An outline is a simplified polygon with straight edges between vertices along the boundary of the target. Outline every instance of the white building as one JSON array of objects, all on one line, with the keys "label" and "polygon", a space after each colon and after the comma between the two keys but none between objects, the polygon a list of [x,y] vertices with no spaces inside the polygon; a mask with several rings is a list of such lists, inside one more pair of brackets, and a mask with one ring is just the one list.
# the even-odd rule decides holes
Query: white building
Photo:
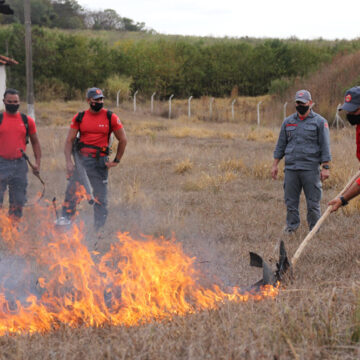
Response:
[{"label": "white building", "polygon": [[2,55],[0,55],[0,110],[4,110],[4,105],[2,99],[4,93],[6,89],[6,66],[9,65],[14,65],[19,63],[13,59],[7,57]]}]

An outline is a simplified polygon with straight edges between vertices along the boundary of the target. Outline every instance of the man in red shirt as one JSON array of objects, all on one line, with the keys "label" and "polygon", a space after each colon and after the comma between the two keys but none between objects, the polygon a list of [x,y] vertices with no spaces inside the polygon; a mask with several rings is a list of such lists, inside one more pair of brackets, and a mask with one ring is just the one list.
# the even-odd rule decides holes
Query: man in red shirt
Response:
[{"label": "man in red shirt", "polygon": [[[346,111],[346,116],[351,125],[356,126],[356,139],[357,149],[356,154],[359,161],[360,161],[360,86],[356,86],[346,91],[345,95],[344,104],[339,109]],[[360,177],[354,183],[343,195],[338,198],[336,198],[329,202],[329,205],[332,205],[332,211],[336,211],[339,207],[347,205],[348,201],[360,194]]]},{"label": "man in red shirt", "polygon": [[[94,207],[94,221],[95,229],[98,230],[105,224],[108,212],[107,207],[107,194],[108,172],[109,169],[118,165],[124,153],[127,142],[126,135],[122,124],[117,115],[103,108],[104,98],[102,91],[98,88],[90,88],[87,92],[87,101],[89,105],[89,109],[83,112],[78,113],[73,117],[66,141],[64,150],[66,163],[66,169],[69,182],[66,190],[65,199],[62,211],[62,216],[56,222],[57,225],[69,225],[75,213],[79,195],[77,183],[84,185],[84,179],[81,175],[81,171],[80,167],[85,171],[92,188],[95,200]],[[110,133],[114,134],[118,141],[117,151],[113,160],[110,162],[108,158],[109,152]],[[80,164],[74,164],[71,157],[72,151],[74,151],[74,157],[79,159]],[[76,149],[72,149],[78,133],[80,134],[77,144]]]},{"label": "man in red shirt", "polygon": [[27,141],[27,137],[29,137],[33,150],[36,162],[33,169],[34,172],[39,172],[40,168],[41,152],[40,144],[36,130],[35,121],[30,117],[22,114],[18,111],[20,104],[19,92],[14,89],[7,89],[4,94],[3,100],[5,107],[5,112],[0,114],[0,207],[2,207],[5,189],[9,188],[9,215],[18,220],[22,215],[22,210],[26,200],[27,178],[28,167],[25,159],[22,155],[21,150],[25,152]]}]

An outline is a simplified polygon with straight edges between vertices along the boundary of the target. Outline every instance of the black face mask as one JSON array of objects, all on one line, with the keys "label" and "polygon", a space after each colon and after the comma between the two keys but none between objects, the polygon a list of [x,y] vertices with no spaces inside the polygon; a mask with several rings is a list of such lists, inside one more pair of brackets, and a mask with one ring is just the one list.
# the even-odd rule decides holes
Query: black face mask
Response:
[{"label": "black face mask", "polygon": [[309,106],[299,105],[296,106],[296,111],[301,115],[303,115],[309,110]]},{"label": "black face mask", "polygon": [[5,102],[5,108],[7,112],[14,114],[18,111],[20,105],[18,104],[6,104]]},{"label": "black face mask", "polygon": [[103,107],[104,104],[102,103],[97,103],[99,102],[92,103],[91,101],[90,106],[90,107],[93,111],[97,112],[100,111]]},{"label": "black face mask", "polygon": [[359,115],[347,114],[346,116],[348,121],[349,121],[351,125],[356,125],[360,124],[360,113]]}]

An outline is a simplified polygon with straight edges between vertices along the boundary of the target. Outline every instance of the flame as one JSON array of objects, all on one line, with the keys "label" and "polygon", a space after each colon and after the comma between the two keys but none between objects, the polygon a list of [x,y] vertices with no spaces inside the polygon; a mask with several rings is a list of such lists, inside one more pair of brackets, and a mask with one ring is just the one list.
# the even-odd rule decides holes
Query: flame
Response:
[{"label": "flame", "polygon": [[[266,286],[256,293],[244,292],[235,287],[231,292],[223,292],[218,285],[207,287],[200,285],[201,274],[195,267],[195,259],[186,255],[181,246],[175,239],[155,238],[145,235],[136,240],[127,233],[118,233],[108,252],[103,255],[95,252],[91,253],[84,244],[83,225],[78,226],[74,225],[70,230],[62,232],[56,230],[50,217],[48,208],[37,207],[32,210],[35,221],[14,226],[10,218],[0,211],[1,245],[8,257],[14,260],[17,265],[15,272],[12,266],[3,266],[0,260],[0,334],[45,332],[67,325],[71,327],[87,326],[118,325],[134,326],[155,320],[170,319],[174,316],[184,315],[218,307],[222,303],[226,301],[238,302],[276,297],[280,287]],[[27,285],[16,284],[20,280]]]}]

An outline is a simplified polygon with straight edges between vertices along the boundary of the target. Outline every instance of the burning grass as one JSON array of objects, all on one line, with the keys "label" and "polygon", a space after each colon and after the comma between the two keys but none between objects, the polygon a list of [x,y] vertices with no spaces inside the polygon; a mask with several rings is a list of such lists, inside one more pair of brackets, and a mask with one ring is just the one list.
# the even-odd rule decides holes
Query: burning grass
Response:
[{"label": "burning grass", "polygon": [[[195,273],[200,269],[205,277],[195,281],[197,288],[209,290],[214,294],[213,284],[224,284],[222,292],[232,295],[232,288],[252,284],[260,278],[259,271],[248,266],[248,251],[258,252],[274,267],[279,240],[283,237],[289,256],[293,254],[307,234],[305,198],[300,199],[301,225],[294,237],[285,239],[282,231],[285,221],[282,181],[272,181],[268,173],[272,160],[274,144],[260,139],[253,141],[245,139],[252,126],[245,123],[251,118],[239,119],[238,123],[203,122],[186,122],[185,127],[214,130],[214,136],[204,138],[193,136],[180,137],[170,136],[170,129],[181,126],[178,120],[134,114],[131,108],[128,112],[121,108],[120,115],[125,124],[129,140],[125,155],[119,166],[109,172],[109,219],[101,240],[99,254],[91,253],[95,241],[92,225],[92,208],[86,202],[80,203],[78,220],[85,222],[82,228],[77,221],[77,232],[82,238],[79,244],[82,251],[71,248],[76,240],[65,236],[43,238],[39,213],[29,206],[24,210],[24,220],[28,225],[16,236],[16,230],[3,227],[4,238],[0,244],[0,263],[2,283],[10,284],[3,275],[10,273],[17,287],[37,294],[34,304],[38,305],[52,275],[61,268],[54,259],[56,252],[39,256],[56,267],[47,272],[50,265],[40,266],[35,258],[40,244],[62,241],[63,249],[69,249],[68,259],[80,260],[83,254],[89,262],[82,265],[97,277],[83,288],[86,295],[108,283],[99,268],[112,246],[121,251],[120,256],[105,263],[104,268],[113,276],[111,265],[123,260],[121,252],[128,253],[116,235],[120,231],[131,231],[133,241],[142,245],[148,241],[141,233],[152,234],[160,244],[181,246]],[[206,359],[358,359],[360,355],[359,337],[360,257],[358,226],[358,210],[352,201],[347,207],[335,214],[331,214],[297,263],[294,281],[286,284],[274,300],[241,302],[221,300],[213,307],[198,311],[194,297],[185,297],[194,311],[180,315],[168,311],[161,321],[147,321],[136,326],[113,326],[102,313],[98,320],[99,309],[112,314],[110,306],[118,293],[98,296],[103,307],[91,308],[100,326],[87,326],[80,317],[70,319],[71,324],[56,322],[50,331],[28,335],[13,333],[1,337],[0,358],[13,359],[38,359],[43,358],[86,359]],[[39,135],[43,150],[42,175],[47,184],[46,198],[51,200],[54,195],[62,201],[66,183],[63,147],[67,127],[43,127],[39,113]],[[355,134],[353,128],[331,130],[333,160],[329,185],[324,184],[323,211],[330,199],[336,195],[359,166],[355,156]],[[71,314],[71,306],[83,297],[64,281],[59,285],[66,300],[55,303],[67,306],[64,313]],[[181,177],[175,171],[176,165],[189,158],[195,165]],[[28,199],[34,199],[39,189],[38,181],[29,174]],[[90,276],[85,272],[72,270],[69,279],[77,284],[73,276]],[[65,115],[68,104],[53,104]],[[278,133],[274,123],[264,129]],[[136,131],[147,127],[154,135]],[[26,287],[29,276],[36,289]],[[160,238],[170,239],[172,233],[176,233],[177,242]],[[71,117],[70,110],[64,121],[68,126]],[[221,133],[235,134],[233,138],[222,137]],[[196,191],[188,191],[187,184],[193,185]],[[21,306],[30,305],[22,297]],[[124,274],[119,272],[113,275],[118,279]],[[141,309],[133,307],[136,317]],[[149,297],[143,297],[143,303],[149,302]],[[27,265],[26,277],[21,276]],[[71,270],[63,266],[64,274]],[[27,316],[37,317],[36,311]],[[135,274],[141,283],[142,275]],[[281,123],[281,110],[277,125]]]},{"label": "burning grass", "polygon": [[[133,326],[157,320],[170,319],[174,316],[181,316],[207,309],[214,309],[226,301],[242,302],[276,297],[278,289],[269,285],[254,293],[242,291],[238,288],[234,288],[228,293],[224,292],[216,285],[206,288],[200,284],[201,274],[194,266],[195,259],[188,256],[184,253],[180,243],[176,243],[174,238],[167,240],[163,238],[158,239],[148,236],[143,236],[139,239],[134,239],[127,233],[118,233],[108,252],[101,255],[96,252],[91,253],[84,243],[82,228],[75,225],[66,231],[56,231],[52,222],[47,219],[48,208],[37,208],[38,228],[39,237],[34,239],[25,231],[30,224],[22,223],[18,229],[4,213],[0,213],[0,225],[4,243],[12,257],[16,257],[22,270],[13,275],[11,266],[8,272],[3,270],[0,297],[0,334],[42,332],[59,329],[62,324],[72,327],[87,326],[122,325]],[[22,287],[17,286],[14,277],[23,279]],[[29,269],[34,268],[33,262],[37,271],[29,276]]]}]

